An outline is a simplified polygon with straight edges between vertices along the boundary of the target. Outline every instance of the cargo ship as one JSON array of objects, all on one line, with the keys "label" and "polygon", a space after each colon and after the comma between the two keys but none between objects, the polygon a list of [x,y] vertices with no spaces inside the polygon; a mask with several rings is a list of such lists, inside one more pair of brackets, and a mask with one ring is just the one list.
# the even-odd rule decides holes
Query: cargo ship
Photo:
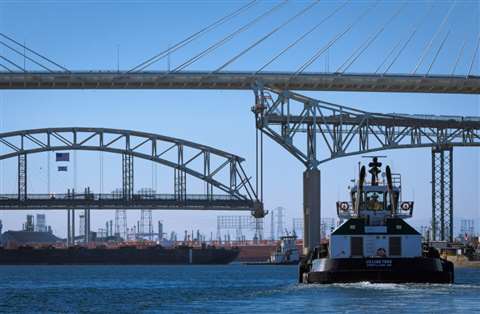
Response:
[{"label": "cargo ship", "polygon": [[454,267],[453,263],[442,258],[437,250],[427,244],[422,244],[421,234],[403,220],[412,216],[414,202],[401,200],[401,179],[400,174],[392,174],[389,165],[385,169],[384,179],[380,182],[381,164],[376,156],[369,164],[371,177],[371,182],[365,182],[366,173],[365,166],[361,167],[355,186],[350,189],[351,202],[337,202],[337,213],[339,218],[346,221],[333,231],[328,246],[319,247],[310,251],[307,257],[299,263],[299,281],[305,283],[338,283],[361,282],[384,283],[454,283]]},{"label": "cargo ship", "polygon": [[45,247],[38,248],[30,246],[23,246],[13,249],[9,249],[0,247],[0,265],[169,265],[182,264],[186,265],[193,264],[228,264],[237,258],[239,252],[239,248],[220,248],[204,245],[200,247],[179,246],[171,248],[167,248],[157,245],[143,247],[129,246],[122,246],[114,248],[102,246],[91,248],[77,246],[65,248]]}]

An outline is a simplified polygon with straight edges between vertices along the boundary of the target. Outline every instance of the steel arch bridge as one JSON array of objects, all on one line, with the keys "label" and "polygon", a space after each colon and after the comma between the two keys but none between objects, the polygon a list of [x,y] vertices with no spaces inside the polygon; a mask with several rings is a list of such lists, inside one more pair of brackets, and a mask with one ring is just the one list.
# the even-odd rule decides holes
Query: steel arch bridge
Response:
[{"label": "steel arch bridge", "polygon": [[[0,160],[18,157],[18,193],[13,195],[4,195],[0,197],[0,209],[59,209],[78,208],[101,209],[175,209],[228,210],[250,210],[255,217],[264,217],[263,206],[242,165],[243,158],[218,149],[184,140],[151,133],[117,129],[76,127],[65,127],[24,130],[4,133],[0,133]],[[95,194],[87,190],[83,193],[71,191],[65,194],[46,195],[29,194],[27,190],[27,155],[51,151],[71,151],[69,150],[98,151],[122,155],[122,192],[118,194]],[[135,195],[133,183],[133,158],[140,158],[172,168],[174,172],[174,194]],[[197,178],[206,184],[206,194],[187,194],[187,175]],[[223,194],[214,194],[214,189],[219,191]]]}]

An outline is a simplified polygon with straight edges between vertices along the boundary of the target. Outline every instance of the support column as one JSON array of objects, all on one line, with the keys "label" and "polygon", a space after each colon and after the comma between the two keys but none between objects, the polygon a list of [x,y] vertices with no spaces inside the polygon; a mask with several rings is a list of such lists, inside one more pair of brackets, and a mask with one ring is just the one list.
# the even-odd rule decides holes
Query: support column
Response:
[{"label": "support column", "polygon": [[22,154],[18,156],[18,199],[21,201],[25,201],[27,198],[27,156],[26,154]]},{"label": "support column", "polygon": [[177,161],[178,167],[174,169],[174,193],[177,201],[185,201],[186,199],[186,173],[181,168],[180,170],[180,166],[183,166],[183,146],[179,144],[178,147],[178,156]]},{"label": "support column", "polygon": [[453,147],[437,147],[432,149],[432,226],[432,240],[439,241],[453,241]]},{"label": "support column", "polygon": [[320,171],[317,169],[309,169],[304,172],[303,177],[303,200],[304,222],[303,253],[306,254],[311,250],[320,245],[320,217],[321,213],[320,192]]},{"label": "support column", "polygon": [[129,201],[132,199],[134,191],[134,173],[133,156],[129,154],[122,154],[122,182],[123,186],[122,189],[124,200]]}]

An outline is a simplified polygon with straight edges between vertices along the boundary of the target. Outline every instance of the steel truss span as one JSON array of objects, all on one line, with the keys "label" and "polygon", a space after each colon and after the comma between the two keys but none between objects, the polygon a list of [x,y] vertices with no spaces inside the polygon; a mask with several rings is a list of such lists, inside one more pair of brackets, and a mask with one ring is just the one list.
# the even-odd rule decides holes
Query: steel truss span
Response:
[{"label": "steel truss span", "polygon": [[[207,146],[175,138],[149,133],[127,130],[100,128],[67,127],[24,130],[0,134],[0,160],[17,157],[19,161],[19,194],[14,197],[7,195],[0,197],[0,208],[4,209],[8,207],[19,209],[33,208],[52,209],[76,207],[83,208],[117,208],[134,209],[138,208],[167,209],[222,209],[251,210],[255,216],[263,217],[263,206],[242,165],[244,159],[233,154]],[[26,183],[26,159],[29,154],[51,151],[68,151],[71,150],[98,151],[121,154],[124,161],[131,160],[123,166],[133,165],[132,158],[140,158],[172,168],[175,174],[175,194],[165,194],[144,195],[133,193],[133,177],[130,181],[123,179],[124,185],[128,184],[130,192],[118,195],[106,194],[95,194],[87,190],[83,193],[73,192],[63,195],[34,195],[28,193]],[[202,195],[187,194],[187,175],[204,181],[206,193]],[[177,178],[182,177],[182,185],[179,191]],[[133,172],[122,169],[124,175]]]},{"label": "steel truss span", "polygon": [[84,192],[85,193],[57,194],[27,194],[26,199],[20,200],[17,194],[0,195],[0,210],[50,210],[73,209],[85,209],[85,208],[97,210],[128,209],[149,209],[176,210],[180,209],[193,210],[231,210],[236,211],[241,210],[250,211],[254,210],[254,205],[251,200],[240,199],[227,195],[210,195],[188,194],[180,201],[175,194],[133,194],[131,200],[125,200],[122,194],[99,194]]},{"label": "steel truss span", "polygon": [[[311,98],[292,92],[266,88],[255,89],[256,103],[252,109],[255,114],[257,127],[268,136],[281,145],[303,163],[307,169],[316,169],[319,164],[336,158],[390,149],[430,147],[480,146],[480,117],[440,116],[393,114],[383,114],[363,111]],[[326,149],[321,150],[316,147],[323,143]]]},{"label": "steel truss span", "polygon": [[261,85],[281,90],[343,91],[372,92],[446,93],[480,94],[480,77],[474,76],[448,76],[393,74],[351,74],[329,73],[308,73],[296,74],[292,72],[187,72],[136,72],[132,73],[122,72],[103,72],[99,71],[81,72],[0,72],[0,89],[212,89],[251,90],[254,85]]}]

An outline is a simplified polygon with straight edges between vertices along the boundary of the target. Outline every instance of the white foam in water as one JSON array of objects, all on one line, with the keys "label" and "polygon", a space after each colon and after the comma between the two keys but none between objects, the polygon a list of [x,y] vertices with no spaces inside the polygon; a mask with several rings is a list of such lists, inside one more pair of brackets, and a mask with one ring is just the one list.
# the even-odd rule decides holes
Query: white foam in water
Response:
[{"label": "white foam in water", "polygon": [[403,284],[383,283],[360,282],[359,282],[357,283],[332,284],[336,286],[347,288],[371,289],[382,290],[390,290],[394,289],[395,290],[408,288],[408,286]]}]

